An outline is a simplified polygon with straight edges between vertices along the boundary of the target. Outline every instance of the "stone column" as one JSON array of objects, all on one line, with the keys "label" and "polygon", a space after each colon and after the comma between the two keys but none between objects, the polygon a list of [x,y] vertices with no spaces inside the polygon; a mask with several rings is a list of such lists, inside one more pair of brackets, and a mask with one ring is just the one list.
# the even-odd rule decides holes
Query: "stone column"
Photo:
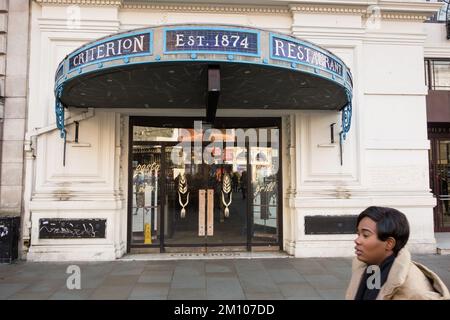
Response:
[{"label": "stone column", "polygon": [[0,94],[1,98],[0,107],[0,166],[1,170],[0,177],[0,215],[11,215],[20,216],[22,208],[23,174],[23,148],[25,129],[27,94],[28,55],[29,37],[29,0],[0,0]]}]

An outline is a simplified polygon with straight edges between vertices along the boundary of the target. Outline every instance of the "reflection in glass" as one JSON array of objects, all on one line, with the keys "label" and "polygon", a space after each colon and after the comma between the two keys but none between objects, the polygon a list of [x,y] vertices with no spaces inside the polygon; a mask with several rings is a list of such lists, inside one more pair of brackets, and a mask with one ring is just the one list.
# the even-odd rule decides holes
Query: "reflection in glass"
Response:
[{"label": "reflection in glass", "polygon": [[154,244],[159,243],[159,235],[160,203],[160,191],[159,179],[161,164],[161,146],[133,145],[132,154],[132,243],[149,244]]},{"label": "reflection in glass", "polygon": [[253,237],[252,241],[255,243],[274,243],[278,242],[278,182],[279,147],[278,131],[271,130],[271,136],[267,147],[250,147],[251,171],[251,181],[253,204]]},{"label": "reflection in glass", "polygon": [[200,130],[188,128],[165,128],[133,126],[132,173],[132,244],[160,244],[160,235],[161,219],[163,219],[164,235],[164,246],[238,245],[243,246],[247,245],[249,240],[253,243],[274,244],[278,242],[279,180],[279,128],[219,129]]}]

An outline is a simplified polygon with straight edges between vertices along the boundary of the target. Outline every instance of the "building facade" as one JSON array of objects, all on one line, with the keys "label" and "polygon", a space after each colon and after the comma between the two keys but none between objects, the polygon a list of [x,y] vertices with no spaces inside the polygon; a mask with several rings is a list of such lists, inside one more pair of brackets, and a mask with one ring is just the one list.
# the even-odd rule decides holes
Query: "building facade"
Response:
[{"label": "building facade", "polygon": [[132,252],[188,252],[281,250],[297,257],[353,255],[355,216],[369,205],[392,206],[407,214],[411,227],[410,248],[415,252],[435,252],[434,197],[430,187],[426,95],[424,59],[449,53],[447,40],[435,35],[435,25],[423,23],[437,12],[443,4],[420,1],[260,1],[256,2],[214,1],[210,3],[109,0],[38,0],[31,2],[28,115],[25,139],[25,189],[23,195],[23,256],[29,260],[113,260]]},{"label": "building facade", "polygon": [[427,39],[425,47],[425,65],[426,81],[429,92],[427,98],[427,110],[428,134],[430,141],[430,185],[437,200],[437,205],[434,209],[435,223],[435,232],[446,232],[450,231],[450,214],[448,210],[448,204],[450,200],[448,197],[449,163],[450,158],[449,143],[450,136],[449,132],[450,122],[450,39],[449,9],[448,4],[444,3],[442,8],[438,13],[430,19],[426,25],[427,31]]},{"label": "building facade", "polygon": [[24,170],[24,139],[26,128],[27,106],[28,71],[29,53],[29,26],[30,4],[28,0],[9,1],[4,0],[0,2],[0,170],[0,217],[9,216],[19,217],[23,212]]}]

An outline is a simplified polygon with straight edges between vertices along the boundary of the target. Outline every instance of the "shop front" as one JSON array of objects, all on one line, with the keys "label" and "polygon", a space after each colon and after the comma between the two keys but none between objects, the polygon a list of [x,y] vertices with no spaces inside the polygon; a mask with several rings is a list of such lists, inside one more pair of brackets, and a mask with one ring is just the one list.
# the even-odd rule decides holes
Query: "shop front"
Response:
[{"label": "shop front", "polygon": [[[260,29],[215,25],[179,25],[140,29],[110,36],[89,43],[67,55],[58,67],[55,78],[56,116],[62,144],[62,167],[73,161],[74,153],[68,154],[83,133],[80,123],[76,121],[74,129],[75,142],[69,138],[65,112],[82,109],[125,112],[138,109],[141,115],[128,114],[128,147],[121,149],[128,155],[127,192],[126,238],[126,251],[130,253],[151,252],[187,252],[283,250],[283,203],[282,118],[279,110],[327,110],[342,111],[342,125],[338,140],[342,144],[350,127],[352,87],[351,71],[337,56],[311,43]],[[92,238],[108,237],[111,219],[73,219],[72,217],[39,218],[39,238],[49,242],[53,239]],[[186,115],[195,110],[204,115],[194,116],[145,115],[151,109],[166,110],[177,109]],[[241,116],[241,109],[246,109],[247,116]],[[227,111],[226,117],[216,115]]]},{"label": "shop front", "polygon": [[[376,1],[381,13],[372,17],[373,8],[368,3],[317,1],[217,1],[205,4],[127,1],[37,0],[31,3],[29,92],[26,127],[21,251],[24,258],[35,261],[112,260],[131,254],[180,254],[222,252],[282,251],[296,257],[354,256],[355,223],[357,215],[370,205],[393,207],[405,213],[412,229],[408,245],[412,252],[430,253],[436,251],[435,226],[447,227],[445,191],[435,200],[429,186],[446,188],[436,174],[430,178],[423,62],[425,33],[423,21],[439,7],[431,3]],[[446,137],[436,136],[433,160],[444,157]],[[436,201],[444,213],[437,223],[432,217]],[[445,168],[445,158],[432,167],[440,174]]]}]

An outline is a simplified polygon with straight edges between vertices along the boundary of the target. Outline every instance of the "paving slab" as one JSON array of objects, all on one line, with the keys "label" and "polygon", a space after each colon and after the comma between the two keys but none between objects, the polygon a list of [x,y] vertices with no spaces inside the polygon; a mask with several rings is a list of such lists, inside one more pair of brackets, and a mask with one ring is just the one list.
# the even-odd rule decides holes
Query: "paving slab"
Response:
[{"label": "paving slab", "polygon": [[[351,258],[283,258],[271,256],[265,259],[259,254],[259,258],[245,259],[211,259],[167,260],[135,260],[103,262],[68,262],[42,263],[19,261],[9,265],[0,265],[0,299],[72,300],[91,299],[135,299],[160,300],[167,299],[190,300],[232,300],[255,299],[259,300],[294,299],[303,300],[344,299],[347,286],[351,276]],[[423,263],[440,276],[446,285],[450,288],[450,256],[442,255],[423,255],[413,255],[413,260]],[[68,290],[66,282],[70,274],[65,272],[70,265],[80,266],[81,276],[81,290]]]}]

